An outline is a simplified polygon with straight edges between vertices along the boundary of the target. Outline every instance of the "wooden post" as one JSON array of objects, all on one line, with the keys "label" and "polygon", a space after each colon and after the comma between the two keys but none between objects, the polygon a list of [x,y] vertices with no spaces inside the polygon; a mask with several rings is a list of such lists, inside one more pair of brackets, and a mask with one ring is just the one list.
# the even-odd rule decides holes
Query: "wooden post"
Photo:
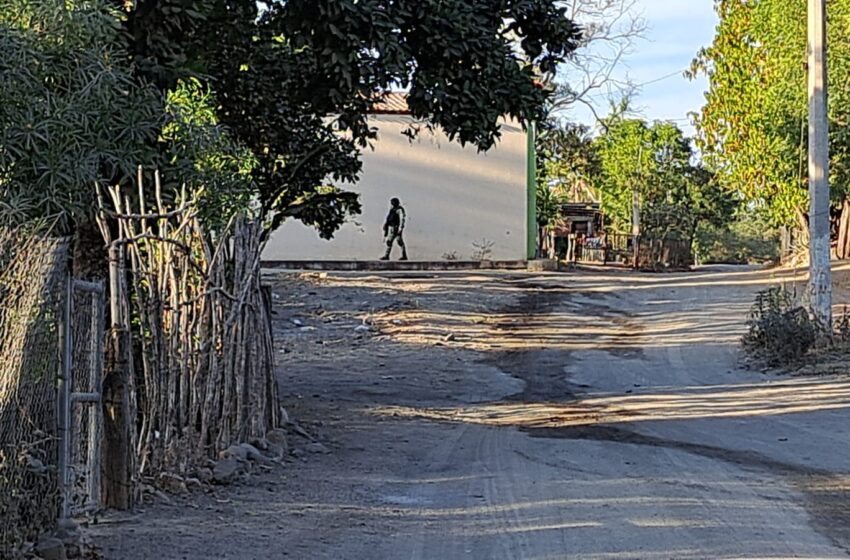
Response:
[{"label": "wooden post", "polygon": [[102,450],[102,496],[104,506],[119,509],[131,509],[134,495],[132,484],[133,453],[131,432],[133,420],[130,407],[128,359],[129,346],[128,341],[128,326],[123,311],[123,289],[124,281],[123,246],[113,244],[109,249],[109,288],[111,328],[110,333],[110,341],[111,345],[107,370],[103,385],[103,421],[104,435]]},{"label": "wooden post", "polygon": [[827,102],[826,0],[808,0],[808,82],[809,104],[809,156],[808,161],[810,205],[810,252],[809,303],[811,312],[824,328],[831,330],[832,320],[832,294],[830,260],[830,209],[829,176],[829,136]]}]

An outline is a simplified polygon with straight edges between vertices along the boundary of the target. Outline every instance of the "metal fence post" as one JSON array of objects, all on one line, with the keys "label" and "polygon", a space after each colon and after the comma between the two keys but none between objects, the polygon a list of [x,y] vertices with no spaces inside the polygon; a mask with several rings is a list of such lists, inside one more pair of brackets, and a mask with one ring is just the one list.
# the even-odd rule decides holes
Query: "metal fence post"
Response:
[{"label": "metal fence post", "polygon": [[61,492],[61,506],[58,523],[60,528],[66,527],[70,522],[70,473],[71,433],[70,429],[71,413],[71,391],[73,390],[72,337],[71,321],[73,314],[73,282],[69,269],[65,274],[65,282],[64,291],[65,299],[59,329],[61,340],[61,354],[60,369],[57,386],[57,401],[59,448],[58,466],[59,484]]},{"label": "metal fence post", "polygon": [[[94,358],[92,362],[89,390],[102,394],[101,382],[104,351],[104,307],[103,290],[102,285],[100,291],[92,293],[92,350]],[[89,489],[90,503],[95,507],[100,506],[100,440],[102,432],[102,419],[101,402],[99,397],[97,404],[91,408],[89,415],[89,430],[88,463],[90,467],[89,478]]]}]

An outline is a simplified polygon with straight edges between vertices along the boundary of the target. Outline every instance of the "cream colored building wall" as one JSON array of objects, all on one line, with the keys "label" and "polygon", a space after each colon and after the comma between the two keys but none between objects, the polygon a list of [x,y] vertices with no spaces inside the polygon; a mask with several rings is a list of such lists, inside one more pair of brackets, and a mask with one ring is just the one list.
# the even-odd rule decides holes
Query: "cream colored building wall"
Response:
[{"label": "cream colored building wall", "polygon": [[[375,260],[384,253],[382,229],[391,197],[399,197],[407,213],[405,237],[410,260],[442,260],[446,254],[455,254],[461,260],[471,259],[476,250],[473,243],[492,242],[490,260],[523,260],[526,256],[527,193],[526,188],[527,136],[519,126],[503,124],[501,141],[487,153],[478,153],[476,148],[449,141],[442,132],[431,133],[423,129],[413,142],[401,133],[411,122],[409,116],[373,116],[372,121],[379,131],[374,149],[363,152],[363,169],[359,183],[344,187],[361,195],[362,214],[351,218],[330,241],[322,240],[314,230],[294,220],[287,221],[273,235],[264,254],[264,260]],[[401,255],[396,246],[393,251],[393,260]]]}]

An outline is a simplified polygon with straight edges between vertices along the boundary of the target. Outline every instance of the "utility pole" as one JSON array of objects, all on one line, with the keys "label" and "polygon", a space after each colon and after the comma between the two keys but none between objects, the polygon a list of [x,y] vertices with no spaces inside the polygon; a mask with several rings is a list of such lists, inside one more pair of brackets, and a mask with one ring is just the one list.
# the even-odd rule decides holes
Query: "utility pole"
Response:
[{"label": "utility pole", "polygon": [[810,262],[809,295],[811,312],[824,327],[831,330],[832,324],[832,295],[830,258],[829,128],[827,106],[826,0],[808,0],[808,83],[809,105],[809,153],[808,162],[810,205]]}]

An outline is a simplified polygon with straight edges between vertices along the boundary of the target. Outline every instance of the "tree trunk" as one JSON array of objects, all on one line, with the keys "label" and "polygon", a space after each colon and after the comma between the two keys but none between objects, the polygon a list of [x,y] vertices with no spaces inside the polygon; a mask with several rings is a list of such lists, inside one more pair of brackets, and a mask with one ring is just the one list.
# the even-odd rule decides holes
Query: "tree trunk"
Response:
[{"label": "tree trunk", "polygon": [[104,424],[101,463],[101,487],[102,505],[109,508],[130,509],[133,505],[134,492],[132,478],[134,460],[132,390],[130,360],[129,331],[121,305],[124,267],[119,258],[119,249],[114,249],[112,255],[107,251],[105,238],[96,221],[86,220],[76,224],[73,237],[72,270],[74,278],[92,280],[109,278],[109,296],[112,303],[110,341],[105,347],[105,363],[101,389]]}]

